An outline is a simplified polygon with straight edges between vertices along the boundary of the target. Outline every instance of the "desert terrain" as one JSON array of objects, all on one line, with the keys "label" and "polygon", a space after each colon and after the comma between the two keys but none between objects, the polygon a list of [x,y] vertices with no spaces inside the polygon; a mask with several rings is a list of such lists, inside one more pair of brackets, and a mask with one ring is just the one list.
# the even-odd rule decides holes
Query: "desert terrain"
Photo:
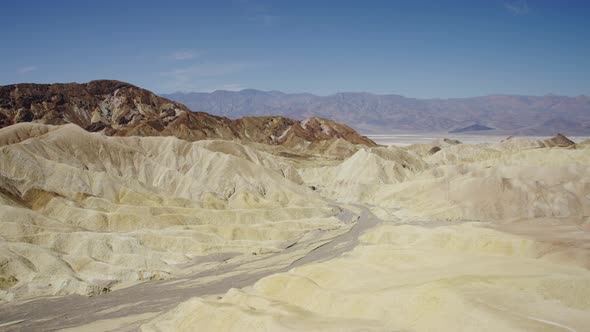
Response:
[{"label": "desert terrain", "polygon": [[[397,131],[387,134],[370,134],[366,136],[377,144],[386,145],[406,146],[423,143],[427,144],[437,140],[446,139],[457,140],[463,143],[473,144],[484,143],[497,143],[502,141],[511,136],[509,133],[502,135],[496,133],[492,134],[486,131],[465,133],[452,133],[440,131],[433,132],[427,131]],[[582,142],[590,139],[590,136],[576,136],[568,135],[568,138],[576,142]],[[543,140],[548,138],[548,136],[535,136],[527,135],[526,138],[530,140]]]},{"label": "desert terrain", "polygon": [[0,108],[4,120],[0,138],[0,331],[64,330],[79,331],[587,331],[590,326],[590,141],[577,137],[513,137],[465,143],[456,136],[426,138],[394,144],[364,137],[349,127],[320,118],[298,121],[280,117],[230,119],[191,112],[184,106],[122,82],[91,82],[86,85],[2,86]]}]

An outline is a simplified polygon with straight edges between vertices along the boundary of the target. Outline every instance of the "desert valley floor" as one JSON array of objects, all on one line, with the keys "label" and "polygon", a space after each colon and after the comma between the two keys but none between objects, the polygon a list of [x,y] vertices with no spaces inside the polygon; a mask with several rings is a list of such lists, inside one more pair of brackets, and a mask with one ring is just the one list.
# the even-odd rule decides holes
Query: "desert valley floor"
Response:
[{"label": "desert valley floor", "polygon": [[72,124],[56,126],[33,123],[23,123],[0,129],[0,299],[0,330],[145,331],[300,331],[305,330],[418,331],[588,331],[590,319],[590,143],[570,144],[564,136],[546,140],[514,138],[495,143],[464,144],[446,139],[406,146],[364,146],[337,139],[314,145],[282,147],[225,140],[186,141],[173,137],[112,137],[86,131]]}]

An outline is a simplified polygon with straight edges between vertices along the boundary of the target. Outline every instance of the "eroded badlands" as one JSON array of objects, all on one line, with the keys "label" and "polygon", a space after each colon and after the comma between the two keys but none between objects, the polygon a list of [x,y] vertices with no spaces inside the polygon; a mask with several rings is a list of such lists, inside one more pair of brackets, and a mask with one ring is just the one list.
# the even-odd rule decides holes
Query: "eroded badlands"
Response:
[{"label": "eroded badlands", "polygon": [[[547,141],[513,138],[497,143],[463,144],[449,139],[405,147],[365,147],[338,140],[282,148],[234,141],[183,141],[173,137],[109,137],[70,125],[56,126],[28,123],[0,129],[0,297],[0,329],[59,327],[80,330],[205,331],[355,330],[390,331],[587,331],[590,327],[590,143],[567,144],[559,138]],[[89,299],[67,294],[98,295]]]}]

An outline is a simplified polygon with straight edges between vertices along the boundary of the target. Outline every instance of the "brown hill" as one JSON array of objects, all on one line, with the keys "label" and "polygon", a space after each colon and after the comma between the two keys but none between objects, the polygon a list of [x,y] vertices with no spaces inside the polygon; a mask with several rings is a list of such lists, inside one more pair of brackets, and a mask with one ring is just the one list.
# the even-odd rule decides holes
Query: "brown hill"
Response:
[{"label": "brown hill", "polygon": [[559,132],[557,135],[551,138],[544,141],[545,145],[548,147],[565,147],[574,146],[575,142],[571,140]]},{"label": "brown hill", "polygon": [[235,139],[275,145],[286,145],[303,142],[314,142],[338,138],[345,139],[351,143],[375,146],[374,142],[362,136],[347,126],[319,118],[298,121],[279,116],[265,117],[249,117],[233,120],[200,112],[193,112],[182,104],[160,97],[149,91],[123,82],[108,80],[100,80],[82,84],[75,83],[55,84],[15,84],[0,87],[0,128],[22,122],[33,122],[58,125],[72,123],[92,132],[101,132],[113,136],[172,136],[191,141],[206,139]]}]

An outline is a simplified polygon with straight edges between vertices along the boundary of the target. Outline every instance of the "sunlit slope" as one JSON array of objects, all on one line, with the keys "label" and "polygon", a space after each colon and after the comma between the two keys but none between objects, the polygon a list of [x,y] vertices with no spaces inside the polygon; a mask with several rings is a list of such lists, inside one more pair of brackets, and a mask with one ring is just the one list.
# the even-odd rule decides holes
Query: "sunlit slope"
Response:
[{"label": "sunlit slope", "polygon": [[[342,257],[321,263],[308,265],[262,279],[252,287],[241,290],[232,289],[219,300],[193,299],[142,327],[144,331],[190,331],[197,327],[204,330],[233,331],[293,331],[316,330],[341,331],[583,331],[590,325],[590,272],[582,266],[589,258],[590,248],[583,246],[588,237],[566,246],[503,233],[471,224],[441,227],[401,226],[388,225],[375,228],[361,237],[362,244]],[[579,259],[563,264],[553,255],[565,251],[571,256],[577,254]]]},{"label": "sunlit slope", "polygon": [[299,170],[303,181],[323,195],[342,201],[359,203],[369,207],[387,223],[370,230],[361,237],[361,244],[352,251],[338,258],[293,269],[287,273],[271,275],[244,289],[232,289],[219,299],[194,299],[143,326],[144,331],[189,331],[197,327],[207,330],[236,331],[311,331],[584,331],[590,324],[590,242],[588,217],[590,213],[590,155],[584,145],[557,147],[555,142],[510,139],[498,144],[467,145],[447,140],[408,148],[382,147],[361,149],[337,165],[304,168]]},{"label": "sunlit slope", "polygon": [[402,148],[392,146],[388,147],[362,148],[338,165],[333,166],[313,167],[301,169],[300,174],[307,184],[318,188],[323,195],[345,202],[359,203],[368,201],[381,186],[388,184],[397,184],[404,181],[410,176],[425,169],[427,165],[419,156]]},{"label": "sunlit slope", "polygon": [[[362,149],[339,165],[304,169],[301,174],[307,184],[319,187],[324,195],[345,201],[366,203],[389,211],[400,217],[417,218],[488,220],[508,218],[537,217],[584,217],[590,215],[590,155],[583,145],[576,147],[547,147],[540,142],[516,139],[496,144],[446,144],[433,154],[426,153],[421,156],[419,151],[425,151],[426,147],[403,149],[394,147]],[[380,151],[388,151],[386,159]]]},{"label": "sunlit slope", "polygon": [[372,198],[373,203],[380,206],[404,208],[406,216],[484,220],[529,217],[585,217],[590,215],[590,155],[585,150],[552,148],[533,149],[505,152],[489,151],[485,148],[477,152],[478,161],[449,163],[441,159],[435,160],[436,154],[430,158],[430,162],[441,163],[424,172],[417,175],[413,179],[395,187],[383,187]]},{"label": "sunlit slope", "polygon": [[[340,256],[309,255],[306,265],[266,276],[244,289],[222,288],[221,294],[190,300],[142,325],[143,331],[312,331],[584,331],[590,324],[590,156],[587,143],[575,144],[561,136],[550,140],[509,139],[499,143],[470,145],[448,140],[407,147],[364,147],[345,144],[305,145],[275,151],[228,141],[185,142],[172,137],[111,137],[86,132],[77,127],[24,124],[0,130],[0,220],[1,294],[4,299],[41,294],[98,293],[117,282],[176,276],[193,258],[211,253],[243,253],[252,268],[248,272],[271,271],[251,258],[263,253],[278,252],[317,231],[366,229],[355,248]],[[345,202],[354,210],[371,211],[383,221],[372,229],[362,224],[380,222],[372,216],[344,226],[336,217]],[[283,263],[281,255],[264,256]]]},{"label": "sunlit slope", "polygon": [[217,252],[259,253],[276,251],[314,229],[327,229],[339,227],[339,221],[331,216],[338,212],[312,190],[299,184],[301,180],[294,169],[280,159],[236,143],[219,141],[185,142],[172,137],[111,137],[89,133],[74,125],[52,126],[33,124],[20,124],[0,130],[0,260],[0,293],[4,297],[72,293],[88,294],[101,292],[115,282],[167,277],[176,272],[176,264],[189,263],[192,257]]}]

